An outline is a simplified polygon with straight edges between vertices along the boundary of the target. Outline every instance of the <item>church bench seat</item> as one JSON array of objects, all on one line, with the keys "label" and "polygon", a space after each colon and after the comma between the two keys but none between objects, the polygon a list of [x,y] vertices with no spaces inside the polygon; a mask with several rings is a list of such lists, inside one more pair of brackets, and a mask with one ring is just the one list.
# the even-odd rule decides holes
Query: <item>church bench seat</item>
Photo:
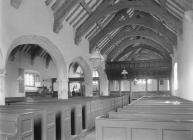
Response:
[{"label": "church bench seat", "polygon": [[193,104],[191,101],[189,101],[179,98],[171,96],[167,97],[168,96],[164,97],[164,96],[162,97],[143,97],[136,101],[131,104],[132,105],[173,105],[177,104],[184,105],[189,105]]},{"label": "church bench seat", "polygon": [[155,139],[164,140],[183,140],[181,139],[192,140],[193,138],[193,122],[191,121],[177,120],[158,120],[160,119],[154,120],[148,120],[150,119],[145,120],[144,118],[140,119],[113,119],[102,117],[98,117],[96,120],[96,134],[97,140],[108,140],[106,139],[113,140],[157,140]]},{"label": "church bench seat", "polygon": [[26,140],[31,139],[29,140],[34,140],[34,136],[33,121],[33,114],[32,112],[22,111],[19,112],[15,111],[1,111],[0,109],[0,139],[3,140]]},{"label": "church bench seat", "polygon": [[125,106],[122,108],[119,109],[123,109],[127,110],[125,109],[132,110],[136,110],[140,109],[138,110],[149,109],[157,109],[155,108],[162,109],[166,108],[165,109],[167,108],[170,109],[170,108],[173,109],[193,109],[193,105],[161,105],[163,106],[159,105],[161,106],[151,105],[146,105],[142,106]]},{"label": "church bench seat", "polygon": [[24,104],[26,103],[22,103],[20,104],[10,105],[17,108],[19,107],[24,108],[39,109],[53,112],[54,114],[55,119],[54,122],[56,124],[56,128],[55,130],[56,134],[54,134],[56,137],[64,139],[69,139],[73,136],[71,135],[77,135],[82,131],[81,124],[82,118],[81,109],[80,111],[81,106],[77,104],[76,104],[72,106],[59,104],[49,103],[30,103]]},{"label": "church bench seat", "polygon": [[[96,122],[96,134],[97,140],[120,140],[118,139],[125,140],[153,140],[157,139],[162,140],[183,140],[181,139],[192,140],[193,138],[193,109],[192,102],[173,97],[143,97],[136,101],[131,104],[118,109],[118,112],[109,112],[107,116],[97,117]],[[165,103],[164,99],[172,104]],[[175,104],[172,102],[180,102],[180,104]],[[150,105],[151,102],[154,105]]]},{"label": "church bench seat", "polygon": [[2,113],[7,113],[14,112],[18,113],[29,112],[33,112],[33,120],[34,138],[36,140],[56,140],[55,132],[56,132],[55,116],[55,112],[54,112],[50,110],[44,110],[40,108],[36,108],[32,107],[32,108],[24,106],[1,106],[0,111]]},{"label": "church bench seat", "polygon": [[[119,104],[123,105],[123,100],[124,100],[122,96],[118,97],[107,97],[91,98],[87,98],[80,101],[79,99],[60,100],[47,98],[45,99],[31,99],[29,98],[24,102],[11,103],[8,107],[10,107],[16,109],[23,109],[21,108],[28,110],[38,110],[38,109],[46,112],[50,111],[54,113],[55,120],[54,125],[55,123],[55,129],[50,132],[50,131],[47,130],[43,135],[43,129],[42,132],[42,136],[45,136],[42,140],[45,140],[47,137],[47,135],[52,135],[49,137],[53,137],[60,139],[71,140],[74,136],[72,135],[79,135],[82,131],[83,129],[87,129],[89,130],[95,127],[95,118],[98,116],[105,115],[110,111],[115,110],[116,108],[115,104]],[[72,115],[74,115],[74,119],[73,120],[74,122],[71,121],[72,119]],[[74,128],[73,133],[71,127],[75,127]],[[71,126],[73,122],[75,126]],[[61,120],[62,121],[57,121],[57,120]],[[57,136],[59,133],[59,137]],[[45,135],[47,133],[46,137]],[[84,124],[82,123],[85,122]]]},{"label": "church bench seat", "polygon": [[138,120],[142,119],[147,120],[180,120],[184,121],[189,120],[193,120],[193,113],[188,113],[190,112],[184,113],[180,113],[176,112],[175,114],[168,112],[160,113],[156,113],[152,112],[152,113],[134,112],[109,112],[108,117],[108,118],[113,119],[130,119],[128,120],[133,119]]},{"label": "church bench seat", "polygon": [[27,99],[24,97],[7,97],[6,99],[5,97],[5,102],[7,105],[13,103],[19,102],[23,102]]}]

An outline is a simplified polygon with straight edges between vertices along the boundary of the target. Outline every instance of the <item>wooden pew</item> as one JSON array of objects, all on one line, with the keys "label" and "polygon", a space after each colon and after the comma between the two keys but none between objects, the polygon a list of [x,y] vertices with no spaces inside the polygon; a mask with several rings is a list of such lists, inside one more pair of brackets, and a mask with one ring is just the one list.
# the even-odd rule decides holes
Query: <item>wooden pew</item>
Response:
[{"label": "wooden pew", "polygon": [[[29,98],[24,102],[15,103],[11,103],[10,107],[14,109],[23,109],[28,110],[26,109],[36,112],[36,117],[39,115],[39,117],[41,116],[41,119],[45,120],[46,117],[41,115],[37,113],[36,109],[37,110],[41,110],[43,112],[52,112],[53,116],[48,117],[47,120],[55,120],[54,123],[54,129],[46,129],[45,126],[47,125],[42,125],[42,140],[51,140],[60,139],[64,140],[62,139],[68,140],[74,138],[70,135],[72,134],[71,130],[71,119],[74,112],[74,124],[76,125],[74,130],[74,134],[79,135],[82,131],[84,128],[89,129],[89,130],[95,126],[94,122],[95,118],[96,117],[105,114],[109,111],[116,109],[116,106],[112,107],[112,105],[119,104],[123,105],[123,97],[122,96],[118,97],[101,97],[97,99],[95,98],[87,98],[81,101],[78,101],[79,99],[60,100],[56,99],[52,99],[48,98],[44,99],[33,99]],[[85,122],[84,126],[83,128],[83,122]]]},{"label": "wooden pew", "polygon": [[33,121],[33,113],[31,112],[22,111],[18,112],[14,111],[9,112],[7,111],[0,111],[0,139],[3,140],[34,140],[34,136]]},{"label": "wooden pew", "polygon": [[111,119],[103,117],[100,117],[96,119],[96,132],[97,140],[107,140],[105,139],[114,140],[192,140],[193,138],[193,121],[173,120],[157,120],[159,119],[153,120],[145,120],[144,118],[140,119]]},{"label": "wooden pew", "polygon": [[24,97],[9,97],[5,98],[5,102],[7,106],[8,105],[12,103],[21,102],[23,102],[27,99]]},{"label": "wooden pew", "polygon": [[108,118],[109,117],[111,119],[127,119],[132,120],[136,119],[135,120],[139,119],[140,121],[140,119],[151,120],[180,120],[184,121],[189,120],[193,120],[193,112],[191,113],[179,113],[177,112],[173,113],[167,112],[151,113],[135,112],[129,113],[131,112],[109,112]]},{"label": "wooden pew", "polygon": [[[35,109],[39,109],[44,110],[48,112],[52,112],[54,119],[54,123],[56,128],[51,132],[50,131],[49,135],[53,135],[48,137],[56,137],[56,139],[70,139],[71,137],[71,112],[72,114],[71,110],[76,111],[75,109],[71,109],[71,107],[62,105],[63,106],[59,105],[50,103],[34,103],[36,104],[31,103],[27,103],[25,105],[24,103],[20,104],[10,105],[13,107],[18,108]],[[75,117],[75,116],[72,117],[73,121],[76,121],[76,123],[74,123],[74,125],[78,122],[77,121]],[[75,127],[74,128],[73,133],[76,132]],[[79,114],[74,112],[73,112],[73,114]],[[42,119],[44,119],[43,117]]]},{"label": "wooden pew", "polygon": [[38,108],[31,108],[24,106],[1,106],[0,111],[2,113],[7,113],[14,112],[18,113],[29,112],[33,112],[33,120],[34,138],[36,140],[54,140],[56,139],[55,134],[56,130],[55,123],[55,114],[54,112],[50,110],[51,111],[46,110],[48,111]]},{"label": "wooden pew", "polygon": [[[176,97],[152,97],[144,98],[144,97],[132,104],[127,106],[122,109],[118,109],[118,112],[110,112],[108,117],[98,117],[96,120],[96,132],[97,140],[104,140],[108,139],[113,140],[144,140],[183,140],[181,139],[192,140],[193,138],[193,114],[192,103],[178,98],[177,100],[182,103],[178,105],[170,104],[165,104],[164,99],[171,102],[176,101]],[[149,105],[152,101],[153,105]]]},{"label": "wooden pew", "polygon": [[185,105],[189,105],[193,104],[191,101],[188,101],[180,98],[174,97],[168,96],[170,97],[166,96],[167,97],[162,96],[164,97],[143,97],[136,101],[131,104],[132,105],[136,105],[134,106],[139,105],[167,105],[165,104],[170,105],[178,105],[176,104]]}]

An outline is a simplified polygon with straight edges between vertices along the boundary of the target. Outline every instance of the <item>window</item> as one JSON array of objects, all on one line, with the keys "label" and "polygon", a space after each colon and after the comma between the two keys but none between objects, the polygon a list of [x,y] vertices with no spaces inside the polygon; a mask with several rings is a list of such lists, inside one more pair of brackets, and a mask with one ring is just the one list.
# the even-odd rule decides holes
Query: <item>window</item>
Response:
[{"label": "window", "polygon": [[147,82],[147,91],[157,91],[157,79],[148,79]]},{"label": "window", "polygon": [[159,91],[169,91],[170,89],[170,83],[169,79],[160,79],[159,84]]},{"label": "window", "polygon": [[132,82],[132,90],[135,91],[145,91],[146,87],[146,80],[144,79],[134,79]]},{"label": "window", "polygon": [[164,80],[160,80],[160,85],[164,85]]},{"label": "window", "polygon": [[37,87],[41,86],[40,79],[40,78],[39,74],[31,72],[25,72],[24,77],[24,85],[28,87]]},{"label": "window", "polygon": [[92,77],[99,77],[99,75],[97,71],[95,69],[92,74]]},{"label": "window", "polygon": [[35,75],[30,73],[25,73],[24,78],[24,82],[25,86],[30,86],[34,87],[35,85]]}]

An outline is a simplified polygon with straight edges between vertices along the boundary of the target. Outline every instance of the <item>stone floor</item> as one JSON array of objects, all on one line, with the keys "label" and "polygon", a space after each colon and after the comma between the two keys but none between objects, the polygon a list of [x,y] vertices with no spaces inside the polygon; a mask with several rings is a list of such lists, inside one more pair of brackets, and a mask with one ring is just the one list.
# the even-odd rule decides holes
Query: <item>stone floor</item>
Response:
[{"label": "stone floor", "polygon": [[95,133],[96,133],[94,129],[93,131],[92,131],[84,137],[79,140],[96,140]]}]

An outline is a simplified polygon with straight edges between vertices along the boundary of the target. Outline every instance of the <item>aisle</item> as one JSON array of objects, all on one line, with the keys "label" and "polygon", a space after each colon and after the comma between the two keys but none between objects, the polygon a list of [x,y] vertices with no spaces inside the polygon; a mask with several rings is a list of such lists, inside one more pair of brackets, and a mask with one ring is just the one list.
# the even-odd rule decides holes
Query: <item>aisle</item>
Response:
[{"label": "aisle", "polygon": [[95,133],[96,133],[95,130],[93,131],[85,137],[80,139],[81,140],[96,140]]}]

